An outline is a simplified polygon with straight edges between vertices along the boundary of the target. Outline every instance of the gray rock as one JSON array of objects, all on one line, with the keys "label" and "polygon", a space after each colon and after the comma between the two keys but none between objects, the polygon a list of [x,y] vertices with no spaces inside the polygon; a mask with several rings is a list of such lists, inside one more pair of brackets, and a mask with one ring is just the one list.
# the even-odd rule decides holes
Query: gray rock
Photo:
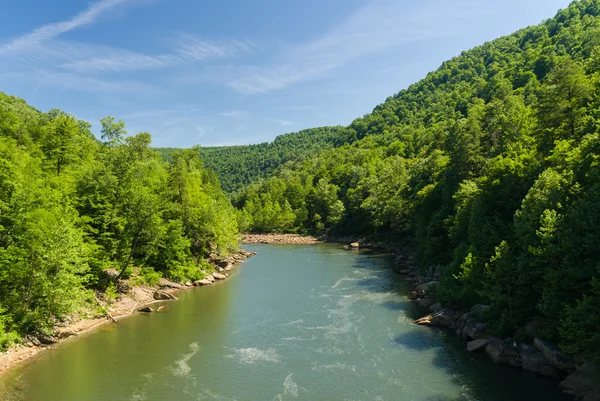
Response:
[{"label": "gray rock", "polygon": [[492,339],[489,343],[485,349],[485,351],[495,363],[502,364],[506,364],[515,367],[521,367],[521,360],[517,351],[517,349],[504,343],[497,339]]},{"label": "gray rock", "polygon": [[156,300],[169,300],[173,299],[175,300],[178,298],[173,295],[165,291],[162,291],[158,290],[154,292],[153,297]]},{"label": "gray rock", "polygon": [[461,315],[458,320],[457,319],[456,325],[459,329],[463,329],[467,321],[471,316],[469,313],[464,313],[466,314]]},{"label": "gray rock", "polygon": [[422,298],[417,301],[418,305],[424,307],[428,307],[434,303],[434,302],[432,299],[428,298]]},{"label": "gray rock", "polygon": [[553,366],[563,371],[570,373],[574,371],[576,367],[575,361],[572,356],[560,350],[555,346],[538,338],[535,338],[534,343],[535,347],[542,352],[548,364]]},{"label": "gray rock", "polygon": [[490,341],[490,339],[476,339],[478,340],[469,341],[467,344],[467,351],[472,352],[482,350],[486,348]]},{"label": "gray rock", "polygon": [[40,343],[44,345],[51,345],[56,343],[57,341],[57,340],[49,336],[41,334],[36,336]]},{"label": "gray rock", "polygon": [[184,286],[180,284],[173,282],[165,278],[161,278],[159,282],[159,287],[163,288],[182,289],[184,288]]},{"label": "gray rock", "polygon": [[590,363],[585,363],[558,385],[561,389],[579,394],[594,392],[600,393],[600,366]]},{"label": "gray rock", "polygon": [[214,283],[215,279],[213,275],[207,275],[203,278],[206,280],[207,280],[212,283],[213,281]]},{"label": "gray rock", "polygon": [[562,378],[563,376],[562,372],[555,367],[550,365],[546,365],[539,369],[538,369],[537,373],[542,376],[548,377],[557,380]]},{"label": "gray rock", "polygon": [[474,340],[481,338],[483,336],[486,329],[486,324],[480,323],[473,323],[466,325],[463,329],[463,335]]},{"label": "gray rock", "polygon": [[434,304],[429,307],[430,310],[435,313],[438,312],[443,309],[442,305],[439,302]]},{"label": "gray rock", "polygon": [[223,280],[227,278],[227,276],[223,274],[217,273],[216,272],[211,275],[215,278],[213,279],[219,280]]},{"label": "gray rock", "polygon": [[207,286],[212,284],[212,281],[210,281],[206,279],[201,279],[203,280],[198,280],[193,283],[194,286]]},{"label": "gray rock", "polygon": [[435,281],[431,281],[420,284],[416,287],[416,291],[426,293],[430,291],[432,287],[439,285],[439,282]]},{"label": "gray rock", "polygon": [[527,344],[519,343],[517,349],[522,361],[522,368],[525,370],[533,371],[537,372],[547,364],[545,358],[542,353],[532,346]]},{"label": "gray rock", "polygon": [[359,248],[360,246],[361,245],[357,242],[354,242],[348,245],[352,248]]},{"label": "gray rock", "polygon": [[585,394],[581,400],[582,401],[600,401],[600,393],[593,391]]}]

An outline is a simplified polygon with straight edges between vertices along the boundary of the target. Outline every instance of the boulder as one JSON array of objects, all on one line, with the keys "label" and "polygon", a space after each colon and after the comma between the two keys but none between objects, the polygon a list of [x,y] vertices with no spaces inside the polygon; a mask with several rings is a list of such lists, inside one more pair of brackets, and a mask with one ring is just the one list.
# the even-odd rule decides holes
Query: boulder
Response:
[{"label": "boulder", "polygon": [[354,242],[350,244],[349,243],[350,248],[359,248],[360,246],[359,242]]},{"label": "boulder", "polygon": [[462,315],[457,319],[456,324],[457,328],[461,329],[461,330],[465,327],[467,320],[471,317],[470,313],[466,313]]},{"label": "boulder", "polygon": [[212,283],[213,281],[214,283],[215,279],[213,275],[208,275],[203,278],[206,280],[207,280]]},{"label": "boulder", "polygon": [[142,312],[149,313],[153,312],[153,310],[150,306],[146,306],[144,307],[140,309],[139,308],[139,312]]},{"label": "boulder", "polygon": [[439,302],[434,304],[429,307],[430,310],[435,313],[438,312],[443,309],[442,305]]},{"label": "boulder", "polygon": [[51,337],[46,335],[41,334],[36,336],[40,343],[44,345],[51,345],[56,343],[57,341],[57,340]]},{"label": "boulder", "polygon": [[439,327],[455,327],[456,313],[453,309],[445,308],[438,312],[424,317],[415,321],[416,324],[423,325]]},{"label": "boulder", "polygon": [[472,352],[482,350],[486,348],[490,341],[490,339],[475,339],[477,340],[469,341],[467,344],[467,351]]},{"label": "boulder", "polygon": [[555,346],[538,338],[534,338],[534,346],[539,350],[540,350],[546,359],[547,363],[563,371],[570,373],[574,371],[576,367],[575,361],[572,356],[560,350]]},{"label": "boulder", "polygon": [[168,310],[168,306],[166,305],[161,305],[163,306],[159,306],[156,311],[159,312],[163,312]]},{"label": "boulder", "polygon": [[169,300],[174,299],[174,300],[178,299],[173,295],[165,291],[162,291],[158,290],[154,292],[153,297],[156,300]]},{"label": "boulder", "polygon": [[521,360],[517,351],[517,349],[504,343],[497,339],[492,339],[484,350],[489,355],[493,362],[500,364],[506,364],[515,367],[521,367]]},{"label": "boulder", "polygon": [[542,376],[547,377],[558,380],[564,377],[563,373],[555,367],[553,366],[547,365],[538,369],[537,373]]},{"label": "boulder", "polygon": [[434,303],[435,301],[429,298],[421,298],[423,299],[419,299],[417,303],[419,304],[417,305],[424,307],[428,307]]},{"label": "boulder", "polygon": [[159,287],[163,288],[182,289],[184,288],[184,286],[180,284],[173,282],[165,278],[161,278],[159,282]]},{"label": "boulder", "polygon": [[466,336],[466,338],[470,338],[474,340],[481,338],[483,336],[486,329],[486,324],[480,323],[475,322],[467,325],[463,328],[463,336]]},{"label": "boulder", "polygon": [[420,292],[425,293],[429,292],[431,288],[437,285],[439,285],[439,282],[435,281],[431,281],[420,284],[416,287],[416,291]]},{"label": "boulder", "polygon": [[185,286],[189,287],[193,285],[192,282],[188,281],[186,281],[185,284]]},{"label": "boulder", "polygon": [[234,265],[230,263],[223,269],[226,271],[230,271],[234,269]]},{"label": "boulder", "polygon": [[573,373],[567,376],[565,380],[559,383],[559,387],[564,390],[576,394],[582,394],[592,392],[600,393],[600,366],[590,363],[584,363]]},{"label": "boulder", "polygon": [[218,273],[214,272],[216,273],[214,273],[211,275],[215,278],[214,279],[218,280],[222,280],[226,279],[226,275]]},{"label": "boulder", "polygon": [[531,345],[521,343],[517,345],[517,350],[521,358],[522,362],[522,369],[537,372],[542,368],[547,365],[545,358],[541,352]]},{"label": "boulder", "polygon": [[104,272],[108,277],[113,279],[118,277],[119,276],[119,272],[114,268],[110,268],[104,271]]},{"label": "boulder", "polygon": [[198,280],[193,283],[194,286],[207,286],[212,284],[212,281],[210,281],[206,279],[201,279],[203,280]]},{"label": "boulder", "polygon": [[594,392],[589,392],[585,394],[581,400],[584,401],[600,401],[600,393],[593,391]]}]

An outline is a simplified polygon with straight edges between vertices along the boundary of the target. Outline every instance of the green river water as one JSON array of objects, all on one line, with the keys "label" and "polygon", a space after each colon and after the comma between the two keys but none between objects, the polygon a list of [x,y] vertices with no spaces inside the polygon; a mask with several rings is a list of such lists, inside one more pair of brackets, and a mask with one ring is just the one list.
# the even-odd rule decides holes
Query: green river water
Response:
[{"label": "green river water", "polygon": [[259,252],[224,282],[179,293],[180,301],[170,303],[165,313],[140,314],[60,345],[9,374],[0,384],[0,400],[70,401],[289,400],[510,401],[563,401],[554,382],[522,371],[491,363],[486,355],[465,352],[463,343],[452,333],[413,325],[412,320],[420,314],[403,296],[409,286],[394,273],[390,256],[342,250],[339,245],[321,244],[317,245],[248,245],[245,249]]}]

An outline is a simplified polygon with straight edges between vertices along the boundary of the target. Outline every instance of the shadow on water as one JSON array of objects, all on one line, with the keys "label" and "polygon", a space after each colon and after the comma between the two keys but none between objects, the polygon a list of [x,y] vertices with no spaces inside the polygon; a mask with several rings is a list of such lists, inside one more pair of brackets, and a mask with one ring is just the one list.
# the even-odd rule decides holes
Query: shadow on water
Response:
[{"label": "shadow on water", "polygon": [[[538,376],[534,373],[492,363],[484,352],[472,353],[466,351],[464,341],[449,330],[434,328],[426,328],[414,325],[414,328],[393,338],[393,343],[401,347],[420,352],[433,351],[435,355],[429,363],[446,373],[454,384],[462,389],[463,395],[457,397],[444,394],[437,394],[427,397],[424,401],[565,401],[572,399],[560,393],[556,381]],[[412,289],[412,285],[403,279],[403,275],[391,268],[393,263],[390,255],[362,252],[357,261],[353,264],[352,268],[370,270],[370,276],[355,282],[356,286],[365,291],[376,293],[394,292],[404,297]],[[402,300],[387,300],[378,304],[382,307],[414,320],[428,314],[428,308],[424,308],[413,302]]]}]

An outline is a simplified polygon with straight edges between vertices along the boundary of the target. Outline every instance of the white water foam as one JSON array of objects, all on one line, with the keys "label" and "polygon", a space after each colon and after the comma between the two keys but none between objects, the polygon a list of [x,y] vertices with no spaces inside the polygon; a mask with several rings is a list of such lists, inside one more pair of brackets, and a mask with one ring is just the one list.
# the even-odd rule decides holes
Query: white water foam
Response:
[{"label": "white water foam", "polygon": [[315,363],[311,366],[311,370],[319,372],[328,371],[341,371],[357,373],[357,367],[354,365],[350,365],[339,362],[333,363],[335,364],[318,365]]},{"label": "white water foam", "polygon": [[285,395],[290,395],[294,397],[298,397],[298,386],[292,379],[293,374],[289,374],[285,379],[283,384],[284,394]]},{"label": "white water foam", "polygon": [[188,363],[191,358],[200,350],[200,345],[196,342],[189,344],[191,352],[183,355],[180,359],[174,362],[174,366],[171,367],[171,372],[172,370],[173,375],[182,377],[187,376],[191,373],[191,368]]},{"label": "white water foam", "polygon": [[347,281],[355,281],[359,280],[357,278],[345,277],[336,281],[334,285],[330,287],[332,288],[330,289],[334,289],[338,287],[342,282]]},{"label": "white water foam", "polygon": [[304,321],[303,319],[299,319],[297,320],[296,320],[281,324],[281,326],[287,326],[298,325],[305,322]]},{"label": "white water foam", "polygon": [[233,349],[234,354],[225,355],[226,358],[235,359],[239,359],[239,362],[243,364],[253,364],[257,362],[262,362],[279,363],[280,359],[275,349],[271,348],[266,350],[262,350],[255,348],[241,348],[239,349]]}]

